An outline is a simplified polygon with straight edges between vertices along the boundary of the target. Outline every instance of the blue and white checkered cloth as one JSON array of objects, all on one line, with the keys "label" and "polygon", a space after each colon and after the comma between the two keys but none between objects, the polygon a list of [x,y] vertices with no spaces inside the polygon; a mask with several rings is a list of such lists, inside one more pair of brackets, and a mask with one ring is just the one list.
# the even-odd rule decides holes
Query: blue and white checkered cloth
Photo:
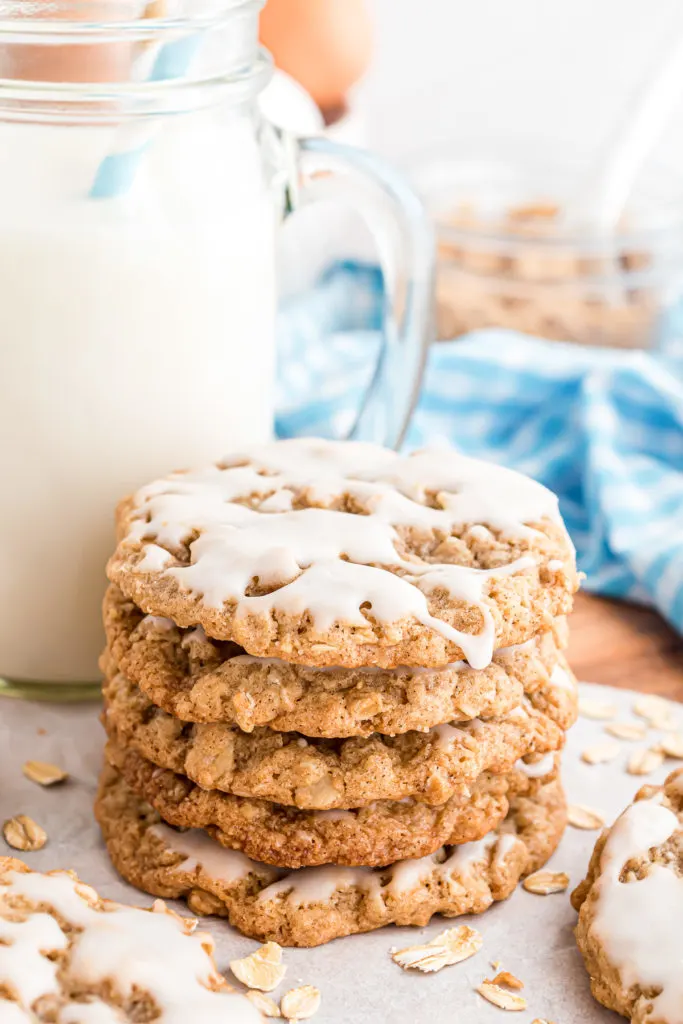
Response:
[{"label": "blue and white checkered cloth", "polygon": [[[590,348],[540,340],[506,330],[487,330],[432,347],[421,394],[406,442],[406,448],[449,443],[468,454],[503,463],[540,480],[559,495],[562,512],[576,544],[580,568],[587,574],[587,588],[603,594],[653,604],[683,633],[683,327],[672,316],[662,348],[656,353]],[[312,294],[287,302],[280,316],[277,430],[280,435],[338,435],[350,427],[378,352],[382,307],[381,276],[374,268],[340,265],[330,270]]]}]

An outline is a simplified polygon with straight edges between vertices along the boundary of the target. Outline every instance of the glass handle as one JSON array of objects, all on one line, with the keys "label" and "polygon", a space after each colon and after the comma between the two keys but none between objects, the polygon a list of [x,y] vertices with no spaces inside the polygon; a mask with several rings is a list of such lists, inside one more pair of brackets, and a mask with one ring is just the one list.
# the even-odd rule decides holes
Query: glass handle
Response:
[{"label": "glass handle", "polygon": [[383,337],[374,371],[348,436],[357,440],[371,440],[397,449],[404,437],[419,393],[428,347],[434,335],[434,282],[435,248],[434,235],[423,205],[400,174],[369,152],[319,137],[289,138],[285,139],[294,164],[288,198],[289,212],[307,203],[331,199],[353,206],[362,217],[374,238],[384,279]]}]

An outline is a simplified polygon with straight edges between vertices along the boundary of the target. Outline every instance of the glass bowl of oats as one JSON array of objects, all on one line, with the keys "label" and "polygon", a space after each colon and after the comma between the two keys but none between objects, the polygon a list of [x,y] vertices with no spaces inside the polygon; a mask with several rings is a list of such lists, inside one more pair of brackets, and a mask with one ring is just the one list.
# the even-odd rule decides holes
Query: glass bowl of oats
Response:
[{"label": "glass bowl of oats", "polygon": [[658,169],[645,176],[625,216],[613,231],[595,229],[585,199],[578,203],[580,171],[567,160],[553,165],[536,161],[441,159],[424,164],[415,174],[416,183],[435,221],[438,242],[437,297],[437,326],[439,339],[453,339],[478,328],[503,327],[554,340],[623,348],[649,348],[659,344],[670,307],[683,296],[683,197],[676,176]]}]

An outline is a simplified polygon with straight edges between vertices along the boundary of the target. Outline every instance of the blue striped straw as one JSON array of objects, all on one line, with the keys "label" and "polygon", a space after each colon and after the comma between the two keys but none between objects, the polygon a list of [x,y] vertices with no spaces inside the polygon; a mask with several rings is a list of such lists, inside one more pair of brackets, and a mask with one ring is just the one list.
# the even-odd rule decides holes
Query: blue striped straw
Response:
[{"label": "blue striped straw", "polygon": [[[133,130],[123,129],[120,134],[120,147],[103,159],[98,169],[89,194],[92,199],[107,199],[127,194],[133,184],[143,156],[151,141],[152,129],[146,128],[142,142],[135,140],[139,138],[139,127],[135,126]],[[197,34],[167,43],[159,51],[147,80],[151,82],[173,80],[186,75],[199,44],[201,35]]]}]

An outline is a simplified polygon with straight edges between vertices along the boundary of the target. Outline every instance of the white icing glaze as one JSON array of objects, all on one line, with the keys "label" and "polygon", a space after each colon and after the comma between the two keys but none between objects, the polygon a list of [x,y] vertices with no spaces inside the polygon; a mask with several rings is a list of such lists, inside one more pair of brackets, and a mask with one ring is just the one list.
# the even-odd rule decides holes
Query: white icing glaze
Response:
[{"label": "white icing glaze", "polygon": [[24,1006],[30,1007],[39,996],[57,993],[59,989],[57,978],[57,966],[40,953],[64,950],[69,945],[66,937],[57,923],[50,915],[37,914],[25,921],[8,921],[0,918],[0,985],[5,985],[18,996]]},{"label": "white icing glaze", "polygon": [[35,1019],[27,1014],[17,1003],[6,1000],[0,997],[0,1021],[4,1024],[35,1024]]},{"label": "white icing glaze", "polygon": [[[342,620],[361,627],[367,623],[360,606],[370,604],[373,617],[384,623],[412,617],[461,646],[472,667],[483,668],[491,661],[495,628],[483,598],[485,584],[490,578],[534,569],[535,561],[531,556],[491,571],[400,558],[396,526],[449,532],[455,528],[486,522],[510,538],[533,532],[524,524],[546,518],[561,524],[555,496],[540,485],[516,473],[453,453],[417,453],[406,458],[372,445],[299,440],[264,446],[224,461],[225,469],[211,466],[186,474],[175,474],[140,491],[136,497],[139,518],[131,524],[129,538],[148,541],[138,571],[168,571],[184,589],[200,597],[207,606],[220,608],[227,602],[239,602],[238,614],[279,611],[296,615],[310,609],[321,632]],[[426,596],[438,589],[481,610],[485,626],[479,635],[462,634],[429,613]],[[308,499],[324,505],[341,495],[349,495],[365,514],[350,514],[326,508],[304,508],[289,512],[292,490],[305,491]],[[192,564],[168,569],[164,548],[174,550],[197,530],[200,534],[190,545]],[[244,597],[254,578],[274,591],[261,597]],[[258,511],[235,502],[239,499],[263,499]],[[386,568],[402,570],[403,578]]]},{"label": "white icing glaze", "polygon": [[[471,668],[467,661],[461,660],[438,667],[407,666],[403,665],[390,670],[372,666],[360,666],[354,669],[355,674],[376,675],[380,673],[394,675],[408,674],[414,676],[429,674],[437,677],[441,674],[466,671]],[[270,657],[261,657],[241,653],[230,658],[230,664],[269,666],[276,668],[288,667],[286,662],[282,659]],[[500,648],[494,652],[494,656],[504,658],[512,655],[517,651],[529,650],[537,642],[535,636],[519,644]],[[559,688],[576,689],[575,684],[567,674],[557,666],[558,679],[551,679]],[[342,666],[307,666],[306,671],[314,673],[327,674],[339,671],[349,672]],[[198,626],[183,636],[183,644],[193,637],[206,640],[206,635],[202,627]],[[160,618],[160,630],[165,631],[165,623],[172,623],[170,619]],[[142,623],[154,620],[155,616],[147,616]]]},{"label": "white icing glaze", "polygon": [[73,1003],[61,1009],[57,1018],[57,1024],[121,1024],[125,1020],[118,1011],[97,999],[86,1003]]},{"label": "white icing glaze", "polygon": [[147,544],[144,557],[137,569],[153,572],[161,571],[167,568],[173,560],[171,554],[162,547],[155,544]]},{"label": "white icing glaze", "polygon": [[[150,912],[111,903],[96,910],[94,892],[63,873],[49,875],[8,871],[0,881],[0,915],[17,896],[52,909],[68,924],[77,930],[71,934],[70,975],[85,987],[97,988],[109,981],[120,996],[127,999],[135,988],[150,994],[161,1011],[158,1020],[164,1024],[185,1024],[192,1018],[207,1024],[223,1024],[228,1018],[236,1024],[257,1024],[260,1018],[255,1009],[237,993],[213,990],[221,982],[207,950],[214,948],[210,936],[202,933],[189,934],[193,923],[164,912]],[[46,912],[28,913],[23,920],[13,921],[0,917],[0,982],[17,994],[26,1011],[41,996],[59,992],[55,965],[48,958],[49,953],[65,949],[68,941],[54,917]],[[92,1017],[82,1024],[95,1024]]]},{"label": "white icing glaze", "polygon": [[370,868],[357,867],[351,868],[330,865],[326,866],[300,869],[292,872],[259,892],[258,901],[269,902],[283,895],[293,906],[303,906],[331,900],[335,892],[354,887],[372,893],[378,893],[380,885],[380,873]]},{"label": "white icing glaze", "polygon": [[577,691],[577,685],[575,681],[567,671],[562,666],[558,664],[554,668],[551,674],[550,681],[553,686],[565,691],[573,693]]},{"label": "white icing glaze", "polygon": [[530,764],[525,762],[521,759],[517,761],[516,767],[523,772],[528,778],[535,779],[543,777],[551,773],[554,768],[554,753],[547,753],[540,760]]},{"label": "white icing glaze", "polygon": [[167,633],[174,632],[177,628],[174,622],[169,618],[160,616],[146,615],[140,622],[138,628],[142,628],[145,630],[149,630],[157,632]]},{"label": "white icing glaze", "polygon": [[642,800],[629,807],[614,825],[605,845],[601,859],[601,873],[595,884],[598,899],[593,904],[595,915],[591,928],[600,941],[607,957],[619,972],[623,984],[627,989],[636,984],[646,989],[662,989],[654,999],[646,1019],[669,1024],[683,1024],[683,878],[677,876],[671,867],[653,863],[646,877],[635,881],[620,882],[622,869],[628,860],[644,855],[652,848],[665,843],[680,827],[677,816],[654,800]]},{"label": "white icing glaze", "polygon": [[519,846],[521,842],[517,836],[512,833],[504,833],[499,836],[495,846],[493,860],[494,863],[503,863],[510,853]]},{"label": "white icing glaze", "polygon": [[385,888],[395,896],[411,891],[416,888],[440,870],[441,862],[444,858],[444,850],[442,848],[433,853],[421,858],[406,859],[395,864],[387,871],[391,876]]},{"label": "white icing glaze", "polygon": [[435,747],[440,750],[446,751],[450,751],[454,744],[461,741],[467,735],[468,729],[473,726],[473,722],[468,722],[466,728],[459,728],[447,723],[436,726],[430,730],[430,734],[433,738]]},{"label": "white icing glaze", "polygon": [[449,854],[444,847],[422,858],[406,859],[385,868],[373,869],[365,867],[348,868],[331,865],[302,869],[294,871],[262,890],[258,897],[259,901],[267,903],[282,896],[295,907],[330,901],[336,893],[352,887],[363,891],[372,898],[380,899],[385,892],[396,898],[417,888],[431,878],[441,879],[462,878],[470,874],[475,865],[488,862],[491,849],[496,846],[496,857],[503,859],[519,841],[515,836],[490,835],[481,840],[450,848]]},{"label": "white icing glaze", "polygon": [[328,809],[324,810],[316,811],[316,816],[318,820],[326,820],[332,822],[336,822],[348,820],[354,820],[354,815],[348,810]]},{"label": "white icing glaze", "polygon": [[200,829],[192,829],[185,832],[178,832],[161,822],[149,830],[170,849],[184,856],[186,860],[178,865],[178,870],[190,872],[200,867],[208,874],[217,880],[230,883],[245,879],[254,874],[260,877],[275,878],[280,873],[275,869],[253,861],[240,852],[223,847]]},{"label": "white icing glaze", "polygon": [[497,840],[496,836],[488,835],[477,841],[464,844],[453,848],[450,855],[441,867],[442,872],[450,873],[454,871],[460,874],[469,873],[474,866],[479,863],[488,862],[489,852]]}]

